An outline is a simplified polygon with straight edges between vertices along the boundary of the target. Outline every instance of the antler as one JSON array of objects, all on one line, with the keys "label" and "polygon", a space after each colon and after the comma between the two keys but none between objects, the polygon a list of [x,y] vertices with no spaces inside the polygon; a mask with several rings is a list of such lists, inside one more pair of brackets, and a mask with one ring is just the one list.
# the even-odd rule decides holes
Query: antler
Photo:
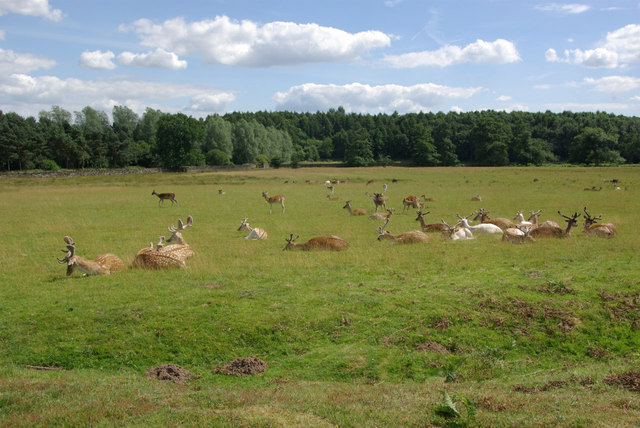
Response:
[{"label": "antler", "polygon": [[163,241],[165,240],[165,236],[160,236],[157,244],[155,249],[158,251],[163,247],[164,247],[164,245]]},{"label": "antler", "polygon": [[[62,259],[57,259],[60,264],[67,263],[68,263],[70,259],[74,257],[75,253],[75,245],[67,245],[67,247],[66,256]],[[65,236],[65,242],[68,242],[66,238],[69,238]],[[65,252],[65,249],[60,251]]]},{"label": "antler", "polygon": [[388,216],[385,220],[385,221],[382,227],[380,229],[379,227],[380,231],[379,233],[382,233],[389,222],[391,217],[392,216]]},{"label": "antler", "polygon": [[188,216],[186,225],[185,226],[180,218],[178,221],[178,226],[176,229],[176,227],[172,225],[167,229],[171,232],[174,233],[178,231],[181,231],[188,227],[192,227],[193,225],[193,220],[192,216]]},{"label": "antler", "polygon": [[588,221],[590,221],[594,223],[602,218],[602,215],[600,215],[596,217],[592,217],[588,214],[587,209],[585,206],[584,209],[585,217],[586,217]]},{"label": "antler", "polygon": [[568,221],[573,221],[579,217],[581,215],[576,212],[575,212],[573,216],[574,217],[570,217],[563,214],[558,210],[558,214],[564,218]]},{"label": "antler", "polygon": [[291,243],[298,239],[299,237],[299,235],[296,235],[295,239],[293,236],[293,234],[290,234],[290,238],[285,238],[286,242]]}]

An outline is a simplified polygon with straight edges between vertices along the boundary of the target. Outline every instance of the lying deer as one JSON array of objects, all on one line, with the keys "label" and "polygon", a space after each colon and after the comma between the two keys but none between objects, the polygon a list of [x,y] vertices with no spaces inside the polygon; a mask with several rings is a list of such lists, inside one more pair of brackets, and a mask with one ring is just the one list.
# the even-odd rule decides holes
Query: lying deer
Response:
[{"label": "lying deer", "polygon": [[287,240],[286,238],[287,244],[283,250],[290,250],[313,251],[319,250],[340,251],[345,250],[349,248],[349,243],[343,239],[335,235],[318,237],[313,238],[306,242],[297,245],[294,241],[298,239],[299,235],[294,238],[292,233]]},{"label": "lying deer", "polygon": [[74,242],[69,236],[65,236],[64,240],[67,245],[67,255],[62,259],[57,259],[60,264],[67,263],[67,275],[70,276],[76,268],[83,272],[83,276],[96,275],[108,275],[120,271],[124,269],[124,264],[122,260],[114,254],[108,253],[99,255],[93,260],[89,260],[75,255],[76,246]]},{"label": "lying deer", "polygon": [[511,220],[504,218],[499,218],[491,219],[488,214],[490,213],[481,207],[477,214],[473,219],[473,221],[478,221],[479,219],[481,223],[488,223],[493,224],[499,227],[503,230],[505,230],[508,228],[514,228],[515,224]]},{"label": "lying deer", "polygon": [[240,231],[245,231],[249,233],[244,239],[257,240],[266,240],[268,236],[266,231],[261,228],[251,228],[248,222],[248,218],[244,218],[240,226],[237,230]]},{"label": "lying deer", "polygon": [[577,212],[571,217],[565,215],[558,211],[558,214],[564,218],[567,223],[566,230],[559,227],[547,225],[542,225],[530,231],[529,235],[534,238],[547,237],[560,238],[569,237],[572,226],[577,226],[578,224],[576,219],[581,216]]},{"label": "lying deer", "polygon": [[378,235],[377,239],[381,241],[384,239],[390,240],[394,244],[404,244],[425,243],[429,241],[429,237],[423,231],[415,230],[395,235],[392,234],[388,231],[384,230],[390,220],[390,217],[388,217],[383,226],[377,229]]},{"label": "lying deer", "polygon": [[529,235],[533,229],[532,228],[528,228],[524,231],[518,228],[509,228],[504,231],[502,238],[502,241],[507,241],[516,244],[522,244],[526,242],[535,242],[535,239]]},{"label": "lying deer", "polygon": [[463,227],[458,228],[457,226],[452,227],[447,224],[442,218],[441,221],[445,228],[442,232],[442,238],[446,240],[469,240],[474,239],[473,233],[467,228]]},{"label": "lying deer", "polygon": [[395,209],[387,209],[386,213],[381,212],[377,212],[369,216],[368,218],[372,220],[385,220],[390,217],[393,213]]},{"label": "lying deer", "polygon": [[153,269],[160,269],[178,267],[185,267],[185,261],[172,252],[162,252],[164,236],[160,236],[160,240],[155,249],[152,242],[150,242],[150,246],[142,249],[135,255],[132,265],[134,268]]},{"label": "lying deer", "polygon": [[192,216],[188,216],[186,226],[180,218],[178,221],[178,227],[171,225],[168,229],[172,234],[166,242],[174,244],[162,247],[159,251],[162,252],[175,254],[179,259],[185,260],[194,255],[194,251],[182,236],[181,232],[187,228],[193,226],[193,220]]},{"label": "lying deer", "polygon": [[351,200],[348,200],[344,206],[343,205],[343,209],[347,209],[352,216],[356,216],[367,215],[367,214],[366,210],[357,208],[356,209],[352,209],[351,204]]},{"label": "lying deer", "polygon": [[617,232],[617,229],[615,225],[611,223],[596,224],[597,221],[601,219],[602,216],[593,217],[588,214],[586,207],[584,207],[584,212],[585,216],[584,221],[584,232],[588,234],[592,234],[599,237],[610,238],[616,236]]},{"label": "lying deer", "polygon": [[423,232],[428,233],[437,232],[441,233],[446,230],[447,230],[447,226],[441,223],[436,223],[426,224],[424,219],[425,215],[429,214],[429,212],[423,213],[420,209],[417,213],[416,221],[419,221]]},{"label": "lying deer", "polygon": [[161,202],[162,202],[162,207],[164,203],[165,198],[171,201],[173,207],[174,202],[177,203],[177,201],[175,198],[175,194],[173,193],[162,193],[158,194],[155,190],[153,190],[152,195],[156,195],[159,199],[159,207]]}]

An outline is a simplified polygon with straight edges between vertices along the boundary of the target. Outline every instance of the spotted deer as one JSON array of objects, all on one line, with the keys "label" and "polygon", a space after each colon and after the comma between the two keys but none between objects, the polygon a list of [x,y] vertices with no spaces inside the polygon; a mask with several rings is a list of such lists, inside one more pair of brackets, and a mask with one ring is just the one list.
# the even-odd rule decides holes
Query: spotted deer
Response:
[{"label": "spotted deer", "polygon": [[280,204],[282,209],[282,213],[285,213],[285,203],[284,205],[285,198],[282,194],[269,197],[267,191],[262,191],[262,195],[267,203],[270,205],[270,214],[272,214],[273,204]]},{"label": "spotted deer", "polygon": [[394,209],[387,209],[386,213],[381,212],[377,212],[369,216],[368,218],[372,220],[385,220],[391,216],[394,212]]},{"label": "spotted deer", "polygon": [[534,238],[530,236],[530,232],[534,229],[528,228],[524,231],[518,228],[509,228],[504,231],[502,238],[502,241],[507,241],[516,244],[523,244],[526,242],[535,242]]},{"label": "spotted deer", "polygon": [[467,228],[463,227],[459,227],[454,226],[452,227],[449,225],[442,219],[441,221],[445,228],[442,232],[442,238],[446,240],[455,240],[453,241],[462,240],[467,240],[474,239],[473,233]]},{"label": "spotted deer", "polygon": [[76,269],[83,272],[83,276],[98,275],[108,275],[120,271],[124,269],[124,263],[119,257],[113,254],[109,253],[99,255],[93,260],[86,259],[75,255],[76,247],[74,241],[69,236],[65,236],[64,240],[66,244],[67,250],[61,250],[67,254],[63,259],[57,259],[60,264],[67,264],[67,270],[66,275],[70,277]]},{"label": "spotted deer", "polygon": [[175,203],[179,202],[175,199],[175,194],[173,193],[158,193],[154,190],[153,189],[152,195],[156,195],[159,199],[158,203],[160,207],[161,202],[163,207],[164,203],[164,200],[170,200],[173,207],[174,201]]},{"label": "spotted deer", "polygon": [[341,251],[349,248],[349,243],[340,237],[334,235],[317,237],[313,238],[306,242],[299,244],[294,242],[299,238],[299,234],[294,238],[293,234],[291,234],[289,239],[285,239],[287,243],[283,250],[318,251],[326,250],[331,251]]},{"label": "spotted deer", "polygon": [[378,212],[378,208],[381,208],[386,210],[386,203],[388,199],[388,197],[383,195],[382,193],[374,193],[374,195],[372,198],[373,201],[375,206],[375,210],[376,214]]}]

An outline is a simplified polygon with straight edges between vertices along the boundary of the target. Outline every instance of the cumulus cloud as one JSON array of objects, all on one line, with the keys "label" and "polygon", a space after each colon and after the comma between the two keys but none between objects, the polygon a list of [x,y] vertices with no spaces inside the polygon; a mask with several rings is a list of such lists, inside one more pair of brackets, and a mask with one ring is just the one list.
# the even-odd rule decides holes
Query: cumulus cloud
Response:
[{"label": "cumulus cloud", "polygon": [[565,50],[562,56],[558,54],[555,49],[548,49],[545,54],[547,62],[560,62],[594,68],[615,68],[630,63],[640,62],[640,24],[630,24],[607,34],[606,38],[597,48],[585,50],[579,49]]},{"label": "cumulus cloud", "polygon": [[51,59],[30,54],[24,54],[16,53],[11,50],[5,50],[0,48],[0,75],[7,75],[13,73],[25,73],[41,69],[49,69],[55,66],[56,62],[52,59]]},{"label": "cumulus cloud", "polygon": [[[43,109],[47,110],[52,105],[60,105],[66,108],[79,110],[88,105],[104,108],[115,105],[128,105],[130,100],[137,100],[139,106],[157,105],[164,111],[190,111],[192,106],[199,106],[200,111],[210,108],[210,112],[223,112],[226,108],[227,104],[235,100],[235,95],[229,91],[221,91],[200,85],[124,80],[89,81],[71,78],[63,79],[53,76],[32,76],[25,74],[13,74],[6,77],[0,77],[0,98],[10,111],[23,112],[34,114]],[[171,104],[181,103],[181,106],[172,108]]]},{"label": "cumulus cloud", "polygon": [[338,29],[311,24],[300,24],[289,22],[273,22],[261,25],[248,20],[236,21],[224,16],[219,16],[214,19],[195,22],[187,22],[182,18],[170,19],[158,25],[147,19],[141,19],[133,23],[131,27],[120,26],[122,30],[133,29],[141,38],[141,43],[146,46],[165,49],[180,55],[203,55],[205,63],[254,67],[262,67],[323,62],[333,62],[353,60],[373,49],[390,45],[390,36],[378,31],[366,31],[353,34]]},{"label": "cumulus cloud", "polygon": [[475,42],[468,45],[462,48],[458,46],[448,45],[434,51],[426,51],[409,53],[398,55],[390,55],[385,57],[384,62],[395,68],[413,68],[421,66],[429,66],[444,67],[457,64],[468,63],[502,64],[516,62],[520,60],[519,54],[515,46],[512,42],[502,39],[498,39],[492,42],[483,41],[479,39]]},{"label": "cumulus cloud", "polygon": [[113,63],[114,53],[110,51],[103,52],[99,50],[94,51],[84,51],[81,55],[79,59],[79,63],[83,68],[100,70],[98,69],[110,70],[115,69],[116,65]]},{"label": "cumulus cloud", "polygon": [[613,92],[625,92],[635,90],[640,88],[640,78],[625,76],[609,76],[597,79],[593,78],[584,78],[584,84],[592,87],[596,90],[610,93]]},{"label": "cumulus cloud", "polygon": [[498,101],[509,101],[513,98],[510,96],[502,95],[497,98]]},{"label": "cumulus cloud", "polygon": [[553,12],[569,14],[578,14],[583,13],[589,10],[590,6],[582,4],[570,4],[550,3],[552,4],[540,5],[536,5],[535,9],[542,11],[549,12]]},{"label": "cumulus cloud", "polygon": [[47,0],[0,0],[0,15],[4,15],[10,13],[32,16],[40,16],[53,21],[57,21],[61,20],[63,15],[61,10],[57,9],[52,9]]},{"label": "cumulus cloud", "polygon": [[430,83],[411,86],[388,85],[372,86],[359,83],[355,83],[344,85],[325,85],[308,83],[289,88],[286,92],[278,92],[274,97],[278,109],[298,111],[308,111],[327,110],[336,106],[343,106],[348,111],[376,113],[397,111],[401,113],[428,111],[443,104],[447,99],[464,99],[469,98],[482,90],[482,88],[460,88],[437,85]]},{"label": "cumulus cloud", "polygon": [[154,51],[146,53],[136,54],[129,52],[123,52],[117,56],[118,63],[122,65],[140,67],[152,67],[165,68],[175,70],[187,68],[187,61],[180,60],[176,54],[159,48]]}]

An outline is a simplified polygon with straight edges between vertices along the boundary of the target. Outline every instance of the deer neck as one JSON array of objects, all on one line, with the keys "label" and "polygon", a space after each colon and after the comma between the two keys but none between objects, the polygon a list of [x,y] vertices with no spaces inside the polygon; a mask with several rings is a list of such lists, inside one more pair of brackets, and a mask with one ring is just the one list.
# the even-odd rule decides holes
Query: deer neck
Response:
[{"label": "deer neck", "polygon": [[[76,256],[74,262],[70,266],[71,272],[74,270],[71,266],[73,266],[87,275],[96,275],[104,272],[105,268],[93,260],[89,260],[81,257]],[[68,270],[68,274],[70,274],[69,269]]]},{"label": "deer neck", "polygon": [[180,232],[176,232],[172,237],[167,240],[168,243],[173,243],[179,245],[187,245],[186,241],[183,238]]}]

